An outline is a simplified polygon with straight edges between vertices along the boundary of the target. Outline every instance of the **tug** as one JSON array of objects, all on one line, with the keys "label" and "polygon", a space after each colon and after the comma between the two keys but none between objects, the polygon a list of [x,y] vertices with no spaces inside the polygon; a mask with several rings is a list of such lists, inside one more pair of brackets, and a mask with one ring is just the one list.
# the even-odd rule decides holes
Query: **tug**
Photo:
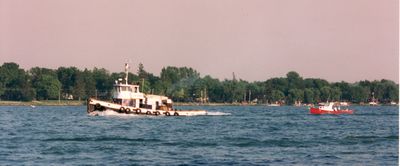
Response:
[{"label": "tug", "polygon": [[123,114],[151,115],[156,116],[184,116],[203,115],[207,115],[207,111],[203,110],[181,110],[173,109],[173,101],[169,98],[165,96],[159,95],[147,94],[140,92],[140,88],[139,84],[128,84],[128,65],[126,62],[125,67],[125,78],[116,80],[113,86],[113,92],[112,101],[104,101],[93,98],[89,98],[87,101],[87,110],[88,114],[92,115],[96,115],[100,112],[110,110]]}]

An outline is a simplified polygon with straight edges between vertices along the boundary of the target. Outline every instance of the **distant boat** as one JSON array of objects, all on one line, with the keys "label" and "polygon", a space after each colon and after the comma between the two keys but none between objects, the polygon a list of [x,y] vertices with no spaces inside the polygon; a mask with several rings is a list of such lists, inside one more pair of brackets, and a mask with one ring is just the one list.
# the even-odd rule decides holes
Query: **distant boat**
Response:
[{"label": "distant boat", "polygon": [[272,103],[270,103],[265,106],[281,106],[281,103],[277,101],[278,102]]},{"label": "distant boat", "polygon": [[30,105],[31,108],[35,108],[37,106],[33,105]]},{"label": "distant boat", "polygon": [[334,102],[330,102],[328,103],[323,104],[325,105],[320,105],[317,107],[311,107],[310,109],[310,113],[313,114],[353,114],[353,110],[345,109],[341,109],[339,105],[335,105],[335,103]]},{"label": "distant boat", "polygon": [[374,94],[374,92],[372,92],[372,98],[370,102],[368,104],[371,106],[378,106],[379,104],[378,105],[378,101],[379,100],[375,99]]},{"label": "distant boat", "polygon": [[347,102],[340,102],[340,104],[339,102],[340,106],[347,106],[351,105]]},{"label": "distant boat", "polygon": [[378,102],[372,101],[368,103],[370,106],[378,106],[380,104],[376,103]]},{"label": "distant boat", "polygon": [[390,104],[391,105],[395,106],[399,104],[395,103],[397,102],[391,101]]}]

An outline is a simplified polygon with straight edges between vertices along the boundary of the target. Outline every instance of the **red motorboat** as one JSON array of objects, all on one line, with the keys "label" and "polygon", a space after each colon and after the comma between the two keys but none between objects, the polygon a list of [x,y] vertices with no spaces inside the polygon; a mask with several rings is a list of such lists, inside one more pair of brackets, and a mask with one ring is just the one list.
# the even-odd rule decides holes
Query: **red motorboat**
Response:
[{"label": "red motorboat", "polygon": [[335,103],[331,102],[330,103],[326,103],[328,104],[318,106],[318,108],[315,108],[311,107],[310,109],[310,113],[313,114],[353,114],[353,110],[345,109],[341,109],[340,106],[336,106]]}]

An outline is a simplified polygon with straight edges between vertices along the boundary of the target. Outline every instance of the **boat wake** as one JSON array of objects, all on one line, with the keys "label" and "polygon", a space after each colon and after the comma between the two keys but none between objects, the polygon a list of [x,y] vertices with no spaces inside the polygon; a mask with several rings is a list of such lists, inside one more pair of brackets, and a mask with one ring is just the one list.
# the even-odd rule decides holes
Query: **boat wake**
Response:
[{"label": "boat wake", "polygon": [[205,115],[212,116],[226,116],[231,115],[231,113],[219,112],[207,112],[207,114]]},{"label": "boat wake", "polygon": [[[94,111],[88,114],[91,116],[109,116],[126,117],[142,117],[147,115],[128,114],[123,113],[119,113],[112,110],[107,110],[103,111]],[[189,113],[181,116],[224,116],[231,115],[231,113],[219,112],[213,112],[201,113],[201,114],[193,112],[193,114],[192,114]]]},{"label": "boat wake", "polygon": [[91,116],[111,116],[126,117],[136,117],[140,116],[136,114],[131,114],[119,113],[112,110],[107,110],[103,111],[94,111],[88,114]]}]

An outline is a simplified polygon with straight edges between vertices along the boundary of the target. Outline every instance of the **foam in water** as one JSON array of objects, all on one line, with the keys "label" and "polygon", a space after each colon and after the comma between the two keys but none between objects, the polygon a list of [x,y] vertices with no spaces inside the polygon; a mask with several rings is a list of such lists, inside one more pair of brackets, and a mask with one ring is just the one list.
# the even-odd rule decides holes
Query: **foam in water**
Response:
[{"label": "foam in water", "polygon": [[[119,113],[112,110],[106,110],[104,111],[94,111],[90,113],[89,114],[89,115],[94,116],[110,116],[127,117],[136,117],[141,115],[133,114],[129,114]],[[230,113],[220,112],[208,112],[205,114],[193,114],[183,115],[186,116],[222,116],[231,115]]]},{"label": "foam in water", "polygon": [[134,117],[139,115],[133,114],[125,114],[116,112],[112,110],[106,110],[104,111],[94,111],[90,113],[89,114],[89,115],[94,116],[112,116],[127,117]]},{"label": "foam in water", "polygon": [[231,113],[219,112],[207,112],[207,115],[212,116],[222,116],[231,115]]}]

